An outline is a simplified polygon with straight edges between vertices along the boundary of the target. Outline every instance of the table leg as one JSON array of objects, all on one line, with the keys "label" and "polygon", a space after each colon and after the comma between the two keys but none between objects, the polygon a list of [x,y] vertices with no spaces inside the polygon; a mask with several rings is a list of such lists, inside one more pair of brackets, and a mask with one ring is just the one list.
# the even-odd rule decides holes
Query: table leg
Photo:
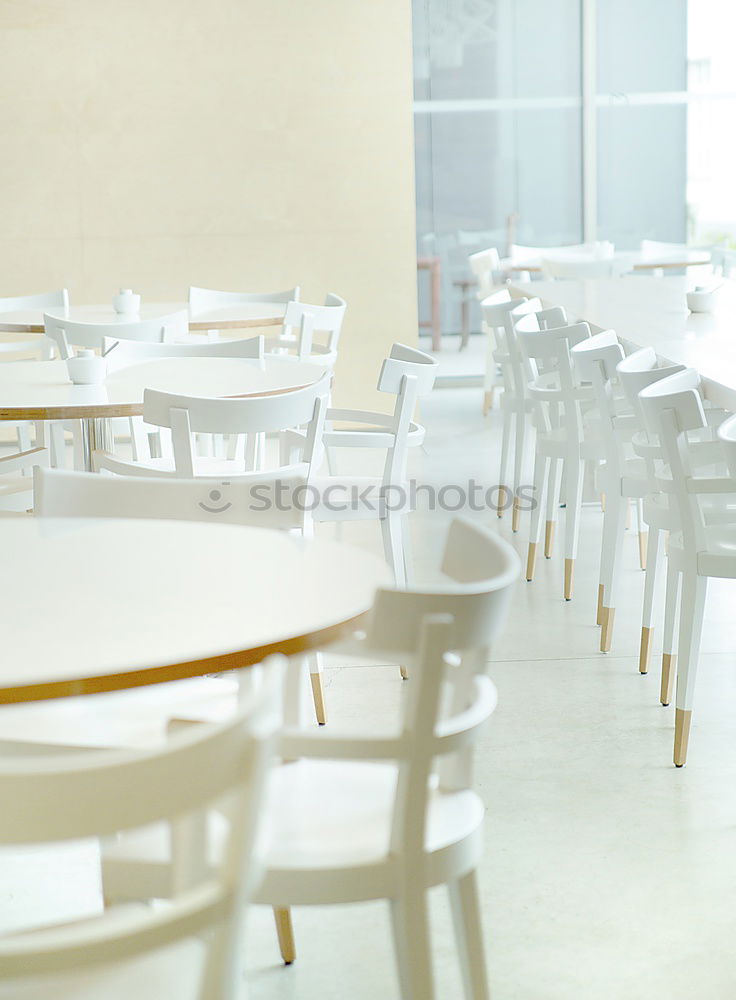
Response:
[{"label": "table leg", "polygon": [[432,344],[432,351],[439,351],[441,347],[441,272],[439,259],[432,262],[430,270],[431,312]]},{"label": "table leg", "polygon": [[97,450],[112,450],[112,435],[110,419],[89,417],[81,419],[81,462],[83,471],[94,471],[92,461],[93,452]]}]

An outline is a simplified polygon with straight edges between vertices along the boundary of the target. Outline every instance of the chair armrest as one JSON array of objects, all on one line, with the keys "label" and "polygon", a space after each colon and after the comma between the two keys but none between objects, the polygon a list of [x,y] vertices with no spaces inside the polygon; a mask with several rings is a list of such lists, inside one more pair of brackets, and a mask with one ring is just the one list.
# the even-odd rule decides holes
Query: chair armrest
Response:
[{"label": "chair armrest", "polygon": [[8,473],[19,470],[29,469],[35,466],[41,466],[48,467],[49,463],[49,451],[45,448],[40,447],[26,451],[13,454],[0,458],[0,471],[3,473]]}]

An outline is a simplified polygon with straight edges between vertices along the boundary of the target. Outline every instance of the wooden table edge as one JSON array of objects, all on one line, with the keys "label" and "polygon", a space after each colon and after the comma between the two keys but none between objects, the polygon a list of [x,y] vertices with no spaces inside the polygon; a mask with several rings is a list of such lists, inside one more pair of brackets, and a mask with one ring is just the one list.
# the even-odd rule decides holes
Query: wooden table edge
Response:
[{"label": "wooden table edge", "polygon": [[[283,325],[283,316],[263,317],[250,319],[212,320],[206,320],[191,319],[188,324],[189,330],[200,331],[263,327],[267,326]],[[4,322],[0,313],[0,332],[17,333],[25,333],[44,334],[45,330],[43,323],[22,323]],[[110,337],[114,335],[112,331],[114,324],[110,324],[111,328]]]},{"label": "wooden table edge", "polygon": [[290,656],[322,648],[355,631],[368,617],[370,608],[358,615],[315,631],[279,640],[249,649],[165,665],[97,675],[82,678],[41,682],[0,687],[0,705],[16,704],[119,691],[239,669],[262,662],[267,657],[274,654]]}]

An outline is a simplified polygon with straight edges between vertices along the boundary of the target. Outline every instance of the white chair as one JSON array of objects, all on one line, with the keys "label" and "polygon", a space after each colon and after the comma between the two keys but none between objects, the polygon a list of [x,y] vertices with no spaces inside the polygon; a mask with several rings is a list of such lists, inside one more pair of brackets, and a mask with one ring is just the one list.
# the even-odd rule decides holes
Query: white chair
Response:
[{"label": "white chair", "polygon": [[[482,322],[487,341],[486,367],[484,381],[483,413],[484,417],[493,407],[495,389],[497,382],[497,373],[500,369],[504,394],[501,405],[504,423],[504,435],[510,435],[511,413],[507,413],[514,397],[515,391],[511,362],[505,343],[504,332],[506,313],[527,300],[523,298],[512,299],[508,289],[502,289],[486,296],[481,303]],[[505,483],[503,476],[498,482]]]},{"label": "white chair", "polygon": [[209,310],[248,303],[286,303],[299,300],[301,287],[297,286],[284,291],[264,293],[248,293],[216,290],[194,286],[190,286],[188,296],[189,309],[192,317]]},{"label": "white chair", "polygon": [[344,299],[333,293],[328,293],[322,306],[290,300],[286,308],[283,325],[279,336],[266,339],[265,348],[267,353],[288,353],[296,356],[301,360],[313,360],[324,366],[334,367],[337,358],[338,346],[347,305]]},{"label": "white chair", "polygon": [[469,255],[468,259],[469,267],[477,282],[477,296],[479,300],[484,299],[493,292],[497,286],[503,284],[503,274],[498,250],[494,247]]},{"label": "white chair", "polygon": [[[171,455],[131,462],[108,452],[96,451],[92,457],[96,471],[103,469],[120,475],[233,478],[260,467],[259,442],[265,433],[279,434],[283,449],[299,446],[302,453],[301,461],[310,469],[317,467],[322,455],[322,430],[332,373],[327,372],[313,384],[284,393],[240,398],[210,398],[179,395],[147,389],[144,393],[143,423],[171,431]],[[198,434],[230,434],[234,440],[245,438],[245,451],[226,459],[196,454],[194,434]],[[303,435],[288,435],[289,430],[306,427]],[[290,458],[281,465],[293,462]]]},{"label": "white chair", "polygon": [[[583,484],[584,462],[602,459],[602,443],[584,419],[584,407],[593,403],[592,387],[581,385],[574,371],[570,352],[573,346],[589,338],[590,330],[587,322],[540,330],[538,318],[532,314],[520,318],[515,324],[516,335],[530,376],[528,392],[535,405],[536,442],[533,481],[535,502],[532,509],[526,575],[528,583],[533,580],[540,534],[543,499],[547,492],[547,512],[551,516],[558,501],[562,472],[565,484],[565,504],[564,598],[569,601],[573,594],[574,569],[578,543]],[[545,549],[552,552],[549,523]]]},{"label": "white chair", "polygon": [[332,476],[315,478],[315,482],[322,499],[312,515],[319,522],[378,519],[381,524],[385,554],[398,585],[404,585],[410,576],[406,517],[412,508],[411,495],[406,472],[409,447],[417,447],[424,439],[424,428],[412,420],[417,400],[432,390],[439,366],[437,360],[428,354],[400,344],[393,344],[389,358],[383,362],[377,385],[378,391],[396,396],[394,410],[390,415],[367,411],[329,408],[326,419],[360,425],[350,429],[324,431],[324,445],[330,448],[375,448],[387,451],[381,478]]},{"label": "white chair", "polygon": [[264,338],[260,336],[235,340],[209,341],[202,343],[153,343],[119,339],[113,336],[105,336],[102,349],[108,355],[108,371],[160,358],[183,357],[217,357],[263,359],[264,354]]},{"label": "white chair", "polygon": [[[703,502],[705,497],[733,495],[736,491],[736,479],[729,475],[713,477],[697,475],[697,460],[690,437],[693,432],[702,432],[708,425],[699,390],[700,378],[694,370],[686,369],[644,388],[639,397],[649,432],[658,436],[668,471],[665,488],[671,487],[680,519],[681,532],[670,537],[668,549],[669,566],[682,577],[681,591],[675,723],[674,764],[680,768],[686,761],[691,723],[694,692],[703,624],[708,578],[736,579],[736,524],[709,523]],[[668,572],[668,603],[673,597],[671,590],[674,577]],[[728,424],[722,436],[728,439],[730,432]]]},{"label": "white chair", "polygon": [[[12,1000],[84,1000],[88,998],[155,1000],[170,996],[182,1000],[233,1000],[240,995],[243,914],[258,872],[253,857],[264,784],[278,719],[276,663],[267,664],[265,681],[253,701],[223,725],[191,727],[172,736],[164,748],[145,751],[90,751],[55,756],[0,757],[0,795],[15,806],[6,811],[0,829],[0,844],[30,846],[109,837],[161,822],[177,851],[173,894],[164,906],[112,908],[95,917],[0,936],[0,997]],[[222,841],[218,864],[207,864],[210,842],[207,822],[216,812]]]},{"label": "white chair", "polygon": [[724,278],[730,278],[733,271],[736,270],[736,250],[719,247],[713,247],[711,254],[711,264],[714,274],[722,276]]},{"label": "white chair", "polygon": [[62,319],[52,315],[44,314],[44,325],[46,336],[54,342],[62,359],[71,357],[71,346],[100,350],[106,337],[113,337],[117,340],[144,341],[158,343],[179,339],[188,335],[188,313],[183,310],[178,312],[148,320],[107,323],[88,323]]},{"label": "white chair", "polygon": [[[512,530],[517,532],[520,525],[521,503],[520,493],[529,429],[529,415],[534,408],[527,391],[528,376],[515,331],[515,324],[521,317],[533,313],[537,315],[536,327],[559,326],[566,322],[564,310],[558,307],[543,311],[539,298],[512,300],[507,290],[487,298],[482,304],[485,325],[489,334],[489,353],[487,373],[498,364],[502,372],[504,391],[500,403],[503,417],[501,455],[499,471],[497,516],[502,517],[512,496]],[[508,467],[513,429],[513,490],[509,489]]]},{"label": "white chair", "polygon": [[[267,821],[270,832],[266,874],[256,900],[278,907],[336,904],[386,898],[390,903],[402,998],[406,1000],[432,1000],[434,993],[426,891],[433,885],[448,885],[467,1000],[487,1000],[488,990],[475,873],[481,855],[484,803],[471,787],[472,751],[483,724],[495,708],[496,692],[486,673],[489,646],[500,636],[520,568],[517,553],[494,533],[464,521],[455,521],[450,528],[442,568],[446,581],[424,591],[379,590],[365,635],[345,645],[346,652],[372,659],[385,656],[412,662],[412,676],[398,730],[384,737],[368,733],[320,731],[312,738],[301,730],[285,731],[280,751],[293,762],[272,772]],[[103,851],[103,885],[109,900],[142,899],[171,893],[169,850],[158,831],[125,839]]]},{"label": "white chair", "polygon": [[24,512],[33,508],[34,496],[32,473],[34,469],[49,465],[49,450],[39,447],[6,456],[0,457],[0,511]]}]

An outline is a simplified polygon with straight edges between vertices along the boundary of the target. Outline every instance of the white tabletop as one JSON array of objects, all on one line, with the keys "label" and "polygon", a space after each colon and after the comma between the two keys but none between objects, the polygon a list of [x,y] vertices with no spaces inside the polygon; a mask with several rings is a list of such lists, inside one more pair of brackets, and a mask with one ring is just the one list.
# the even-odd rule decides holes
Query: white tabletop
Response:
[{"label": "white tabletop", "polygon": [[69,379],[65,362],[22,361],[0,366],[0,420],[43,419],[69,419],[139,415],[142,411],[144,389],[151,388],[179,394],[216,397],[260,395],[285,391],[314,383],[326,370],[319,365],[296,361],[287,357],[270,356],[262,360],[198,357],[183,357],[152,360],[113,371],[101,385],[74,386]]},{"label": "white tabletop", "polygon": [[697,368],[703,378],[705,395],[717,405],[736,411],[736,284],[726,281],[720,290],[715,311],[711,313],[689,313],[686,302],[686,292],[694,286],[694,280],[683,277],[652,278],[632,277],[511,283],[511,290],[529,296],[538,296],[545,304],[563,306],[570,317],[584,320],[597,330],[613,328],[628,348],[652,346],[662,360]]},{"label": "white tabletop", "polygon": [[383,561],[363,551],[325,539],[307,539],[259,528],[171,521],[45,519],[30,517],[0,519],[0,542],[8,572],[0,612],[4,651],[0,661],[0,704],[126,688],[247,666],[274,652],[296,653],[330,642],[359,625],[357,619],[370,609],[376,587],[390,584],[390,572]]},{"label": "white tabletop", "polygon": [[[677,269],[710,264],[711,252],[706,249],[691,249],[644,254],[640,251],[615,251],[610,259],[627,266],[634,270]],[[503,258],[500,265],[507,270],[516,270],[541,271],[542,256],[521,257]],[[565,247],[550,249],[549,257],[555,258],[584,261],[595,259],[588,255],[573,251],[565,253]]]},{"label": "white tabletop", "polygon": [[[285,303],[259,302],[248,302],[241,304],[206,310],[190,316],[189,323],[190,329],[196,330],[245,328],[281,324],[285,310]],[[122,315],[115,312],[111,304],[69,306],[68,310],[58,309],[47,310],[48,315],[61,319],[98,324],[109,323],[127,323],[156,318],[189,309],[187,303],[144,303],[136,315]],[[30,309],[0,313],[0,330],[17,331],[44,332],[43,311]]]}]

